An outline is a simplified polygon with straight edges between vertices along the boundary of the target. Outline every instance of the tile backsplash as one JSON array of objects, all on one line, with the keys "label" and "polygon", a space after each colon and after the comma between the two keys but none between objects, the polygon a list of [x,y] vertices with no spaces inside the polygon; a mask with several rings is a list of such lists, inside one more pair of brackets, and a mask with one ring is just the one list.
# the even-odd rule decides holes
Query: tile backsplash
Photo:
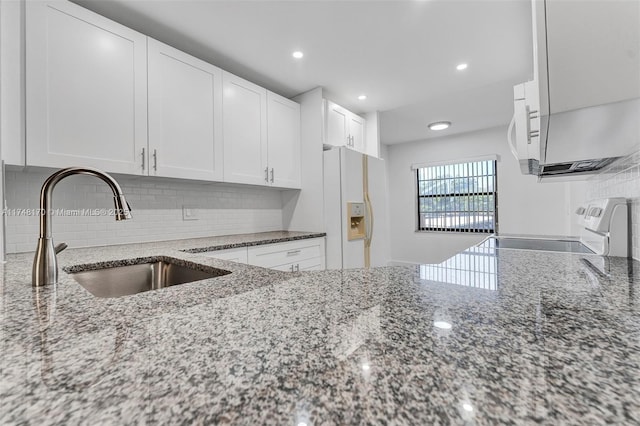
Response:
[{"label": "tile backsplash", "polygon": [[640,260],[640,150],[624,158],[619,160],[610,166],[604,169],[597,175],[589,179],[587,183],[587,199],[618,197],[624,197],[629,199],[630,206],[632,245],[632,255],[635,259]]},{"label": "tile backsplash", "polygon": [[[240,186],[223,184],[115,175],[116,179],[121,186],[132,209],[133,220],[116,222],[113,216],[91,215],[73,215],[78,213],[93,214],[92,209],[113,209],[112,193],[105,183],[94,177],[84,176],[74,176],[64,179],[56,186],[53,196],[53,209],[63,213],[52,218],[53,236],[56,243],[65,242],[71,247],[82,247],[191,238],[221,235],[281,230],[283,226],[282,203],[281,192],[275,189]],[[42,184],[51,172],[38,170],[25,171],[6,171],[5,180],[7,210],[6,219],[6,243],[7,253],[33,251],[37,240],[39,225],[37,216],[29,215],[29,210],[39,208],[39,194]],[[183,220],[183,206],[192,209],[197,220]]]}]

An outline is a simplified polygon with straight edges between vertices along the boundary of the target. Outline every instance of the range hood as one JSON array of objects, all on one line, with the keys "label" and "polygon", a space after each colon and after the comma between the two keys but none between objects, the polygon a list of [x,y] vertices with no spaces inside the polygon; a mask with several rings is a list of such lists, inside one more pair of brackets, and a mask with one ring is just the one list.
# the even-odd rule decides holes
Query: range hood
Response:
[{"label": "range hood", "polygon": [[519,161],[523,173],[536,175],[543,179],[561,176],[579,176],[596,172],[620,158],[640,149],[640,21],[640,2],[633,0],[620,1],[596,0],[585,2],[566,0],[532,0],[534,69],[533,80],[514,87],[514,116],[510,125],[508,138],[513,153]]}]

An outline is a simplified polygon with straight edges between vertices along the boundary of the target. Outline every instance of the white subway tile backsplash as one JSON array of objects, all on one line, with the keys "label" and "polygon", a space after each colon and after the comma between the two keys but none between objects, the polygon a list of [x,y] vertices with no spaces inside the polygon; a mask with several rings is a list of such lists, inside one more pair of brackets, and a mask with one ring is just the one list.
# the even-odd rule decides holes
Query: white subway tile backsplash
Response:
[{"label": "white subway tile backsplash", "polygon": [[[53,232],[56,242],[67,242],[70,247],[81,247],[202,237],[229,234],[273,231],[282,229],[282,199],[279,191],[274,189],[248,187],[235,185],[178,181],[162,179],[116,176],[131,206],[134,219],[130,221],[116,222],[112,216],[95,215],[53,216]],[[6,246],[8,253],[31,251],[35,249],[39,226],[37,216],[18,216],[10,214],[11,209],[37,209],[39,205],[39,190],[49,173],[36,170],[26,171],[7,171],[5,178],[7,206],[9,210],[7,217]],[[84,209],[113,209],[111,192],[106,186],[95,182],[93,177],[74,176],[60,182],[55,188],[53,208],[78,211]],[[182,209],[184,205],[194,209],[198,219],[184,222]]]},{"label": "white subway tile backsplash", "polygon": [[587,199],[618,197],[628,198],[630,206],[631,226],[632,256],[636,259],[640,260],[640,150],[624,158],[619,160],[610,166],[604,169],[597,175],[588,180],[587,187]]}]

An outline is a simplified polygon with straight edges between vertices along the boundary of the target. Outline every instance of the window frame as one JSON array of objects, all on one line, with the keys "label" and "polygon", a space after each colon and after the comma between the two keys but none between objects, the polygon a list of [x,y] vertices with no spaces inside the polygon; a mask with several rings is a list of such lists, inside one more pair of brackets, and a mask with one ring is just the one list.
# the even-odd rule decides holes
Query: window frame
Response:
[{"label": "window frame", "polygon": [[[478,158],[467,158],[454,161],[431,163],[413,164],[411,167],[413,174],[415,188],[414,197],[416,204],[416,224],[415,232],[422,233],[438,233],[442,232],[446,233],[465,234],[494,234],[498,232],[499,225],[498,218],[498,168],[499,156],[489,156]],[[494,201],[493,206],[493,228],[456,228],[434,227],[421,227],[421,217],[422,216],[420,199],[425,199],[439,197],[445,197],[468,196],[470,195],[484,195],[493,196]],[[493,175],[489,174],[485,176],[493,176],[493,192],[472,192],[425,195],[420,195],[420,170],[423,169],[442,166],[461,166],[471,163],[486,162],[493,161]],[[438,212],[444,212],[447,210],[441,210]],[[472,213],[475,210],[467,210]]]}]

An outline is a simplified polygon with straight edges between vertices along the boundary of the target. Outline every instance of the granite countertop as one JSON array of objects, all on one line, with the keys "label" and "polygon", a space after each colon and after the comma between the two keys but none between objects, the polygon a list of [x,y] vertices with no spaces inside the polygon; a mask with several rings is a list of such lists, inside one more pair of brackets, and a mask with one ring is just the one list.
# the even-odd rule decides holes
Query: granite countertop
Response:
[{"label": "granite countertop", "polygon": [[119,298],[96,299],[62,271],[59,285],[34,291],[30,286],[31,254],[11,255],[2,270],[0,424],[295,424],[589,424],[640,423],[640,262],[590,255],[473,247],[440,264],[299,273],[281,272],[209,258],[180,250],[276,239],[277,235],[258,235],[72,250],[59,254],[61,266],[163,255],[228,270],[230,275]]}]

